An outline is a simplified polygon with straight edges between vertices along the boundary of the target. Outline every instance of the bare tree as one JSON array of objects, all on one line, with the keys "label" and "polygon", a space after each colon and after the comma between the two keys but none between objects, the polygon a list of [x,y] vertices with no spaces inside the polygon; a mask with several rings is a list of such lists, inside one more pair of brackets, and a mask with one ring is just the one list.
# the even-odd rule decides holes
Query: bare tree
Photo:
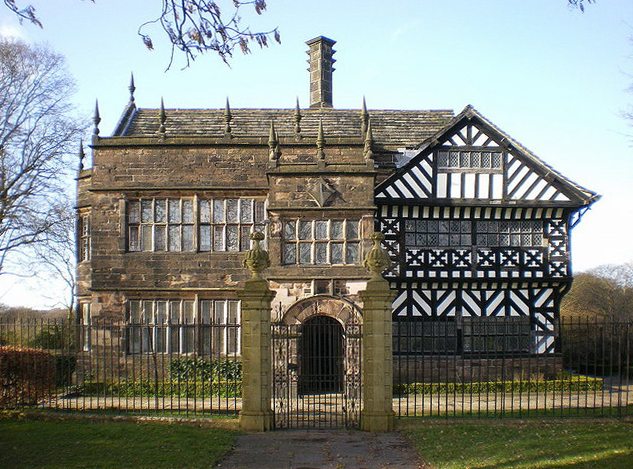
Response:
[{"label": "bare tree", "polygon": [[63,57],[42,46],[31,46],[19,41],[1,39],[0,45],[0,274],[6,273],[7,260],[28,248],[45,240],[59,218],[57,214],[64,199],[65,175],[69,174],[69,156],[77,146],[77,141],[84,127],[72,117],[73,109],[69,99],[74,90],[74,83],[68,74]]},{"label": "bare tree", "polygon": [[[249,26],[243,26],[239,8],[250,5],[259,16],[267,9],[266,0],[153,0],[160,1],[161,11],[158,16],[143,23],[139,28],[138,33],[146,47],[151,50],[155,47],[150,31],[152,25],[158,25],[170,40],[172,49],[168,68],[172,65],[176,51],[182,52],[186,59],[187,67],[199,55],[206,52],[215,52],[227,64],[236,48],[246,55],[250,52],[250,44],[253,42],[263,48],[268,46],[271,39],[281,43],[278,28],[266,31],[252,32]],[[4,0],[5,6],[11,10],[21,21],[25,20],[42,28],[42,23],[36,14],[35,9],[31,4],[21,7],[13,0]]]},{"label": "bare tree", "polygon": [[76,267],[76,214],[70,196],[60,200],[51,214],[52,220],[51,228],[45,233],[41,241],[31,247],[28,251],[31,261],[30,270],[43,282],[47,284],[53,283],[63,285],[63,292],[54,291],[55,306],[64,306],[67,318],[71,320],[74,314]]}]

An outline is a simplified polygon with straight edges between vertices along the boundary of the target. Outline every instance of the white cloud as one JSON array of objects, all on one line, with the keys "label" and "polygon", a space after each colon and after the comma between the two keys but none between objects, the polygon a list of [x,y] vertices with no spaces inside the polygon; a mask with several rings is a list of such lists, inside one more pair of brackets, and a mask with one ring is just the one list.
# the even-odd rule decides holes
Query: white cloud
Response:
[{"label": "white cloud", "polygon": [[26,40],[28,39],[25,28],[16,20],[4,20],[0,25],[0,37],[5,38],[12,38]]}]

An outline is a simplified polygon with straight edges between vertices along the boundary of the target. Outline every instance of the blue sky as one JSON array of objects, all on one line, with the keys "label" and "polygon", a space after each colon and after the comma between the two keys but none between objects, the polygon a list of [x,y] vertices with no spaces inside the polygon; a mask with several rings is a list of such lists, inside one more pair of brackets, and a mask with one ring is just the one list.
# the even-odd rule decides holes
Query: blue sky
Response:
[{"label": "blue sky", "polygon": [[[260,50],[256,45],[247,57],[237,51],[229,69],[214,55],[202,56],[184,71],[181,58],[165,73],[171,50],[155,29],[155,51],[148,52],[137,35],[138,25],[157,16],[160,5],[156,0],[98,0],[94,3],[77,0],[32,0],[45,29],[22,25],[0,6],[0,34],[18,36],[29,42],[46,42],[65,57],[77,83],[77,109],[89,120],[97,97],[102,117],[101,135],[110,134],[127,100],[130,71],[134,72],[137,89],[136,102],[141,107],[158,107],[162,96],[167,108],[222,108],[228,95],[233,108],[293,107],[297,96],[304,107],[308,101],[308,82],[305,41],[321,34],[337,41],[334,86],[334,107],[359,109],[364,95],[369,109],[453,109],[458,112],[470,104],[564,175],[603,196],[573,231],[573,270],[582,271],[601,264],[633,262],[633,208],[633,152],[631,147],[633,128],[620,114],[633,104],[633,94],[627,91],[633,80],[633,3],[629,0],[599,0],[582,14],[567,7],[565,0],[444,0],[353,0],[341,1],[268,0],[268,11],[259,17],[245,9],[242,17],[257,31],[279,26],[283,44]],[[40,297],[41,287],[8,278],[0,278],[0,302],[45,307],[55,300]],[[219,0],[220,7],[232,2]]]}]

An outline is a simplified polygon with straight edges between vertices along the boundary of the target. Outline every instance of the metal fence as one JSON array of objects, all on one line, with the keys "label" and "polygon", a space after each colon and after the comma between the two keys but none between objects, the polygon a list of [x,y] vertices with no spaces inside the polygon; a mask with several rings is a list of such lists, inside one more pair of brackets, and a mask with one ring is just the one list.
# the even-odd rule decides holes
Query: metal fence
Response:
[{"label": "metal fence", "polygon": [[585,319],[567,319],[556,322],[554,327],[547,330],[532,325],[529,318],[512,317],[482,318],[427,318],[394,323],[394,409],[400,417],[434,416],[439,417],[509,417],[548,416],[565,417],[633,415],[633,348],[633,322],[609,322]]},{"label": "metal fence", "polygon": [[[199,415],[225,414],[237,415],[241,405],[242,368],[239,353],[239,324],[179,324],[129,325],[113,320],[101,320],[79,326],[60,320],[17,320],[0,322],[0,407],[22,408],[28,406],[70,410]],[[34,354],[28,349],[36,349],[44,353]],[[16,347],[20,347],[21,352],[15,353]]]},{"label": "metal fence", "polygon": [[[445,322],[428,319],[394,323],[394,410],[399,417],[540,417],[633,416],[633,322],[610,322],[594,320],[561,320],[547,332],[513,318],[499,318],[487,321],[451,320]],[[125,413],[192,415],[237,415],[241,407],[240,324],[183,324],[127,325],[118,321],[102,320],[80,326],[62,320],[0,320],[0,408],[38,408]],[[322,402],[324,392],[328,397],[327,406],[306,406],[340,413],[339,405],[348,408],[350,393],[346,383],[359,381],[361,372],[352,365],[360,362],[360,347],[355,345],[336,355],[345,366],[332,362],[324,368],[336,385],[324,390],[304,385],[303,367],[319,368],[317,355],[308,358],[295,357],[289,372],[297,378],[297,396],[308,402]],[[281,396],[277,388],[286,383],[276,374],[274,411]],[[296,353],[301,353],[303,331],[298,327],[296,334]],[[362,402],[355,397],[354,407],[359,410]],[[546,342],[550,345],[544,353],[540,345]],[[346,376],[332,378],[333,370]],[[359,386],[353,389],[358,397],[362,391]],[[278,356],[273,356],[273,365],[280,361]],[[352,334],[359,346],[360,337]],[[339,421],[325,416],[327,422]],[[281,336],[276,333],[277,346]]]}]

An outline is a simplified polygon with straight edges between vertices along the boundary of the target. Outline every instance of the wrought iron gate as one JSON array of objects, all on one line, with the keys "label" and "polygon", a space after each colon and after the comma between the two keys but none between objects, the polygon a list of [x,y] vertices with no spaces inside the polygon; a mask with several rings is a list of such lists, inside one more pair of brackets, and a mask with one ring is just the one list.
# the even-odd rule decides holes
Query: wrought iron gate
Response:
[{"label": "wrought iron gate", "polygon": [[273,404],[275,428],[355,428],[359,426],[361,403],[361,325],[353,322],[343,325],[335,319],[327,316],[314,316],[300,324],[272,324]]}]

